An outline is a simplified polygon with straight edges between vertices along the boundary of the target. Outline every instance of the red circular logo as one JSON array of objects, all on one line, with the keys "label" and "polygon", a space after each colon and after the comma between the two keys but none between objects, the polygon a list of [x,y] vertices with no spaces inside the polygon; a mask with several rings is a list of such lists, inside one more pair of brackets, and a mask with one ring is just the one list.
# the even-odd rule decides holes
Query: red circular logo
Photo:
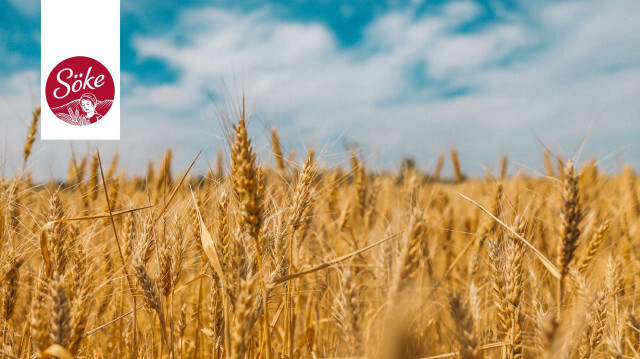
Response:
[{"label": "red circular logo", "polygon": [[45,90],[46,100],[51,111],[61,120],[72,125],[81,126],[92,124],[103,118],[112,106],[115,93],[115,86],[111,75],[105,66],[93,58],[82,56],[75,56],[62,61],[52,70],[47,79]]}]

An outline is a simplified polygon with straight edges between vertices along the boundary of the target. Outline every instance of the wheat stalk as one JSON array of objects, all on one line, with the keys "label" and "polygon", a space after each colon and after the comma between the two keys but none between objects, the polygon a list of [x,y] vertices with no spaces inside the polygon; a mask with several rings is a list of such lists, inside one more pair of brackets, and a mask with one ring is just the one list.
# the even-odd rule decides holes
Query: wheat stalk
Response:
[{"label": "wheat stalk", "polygon": [[23,158],[23,171],[25,167],[27,162],[27,161],[31,154],[33,145],[35,141],[35,137],[37,129],[37,125],[41,114],[41,106],[38,106],[33,112],[32,119],[27,136],[24,147]]},{"label": "wheat stalk", "polygon": [[456,325],[456,335],[460,346],[460,350],[459,354],[461,359],[482,359],[482,350],[476,334],[474,322],[470,312],[469,311],[469,305],[459,293],[454,295],[449,295],[449,303],[451,315]]},{"label": "wheat stalk", "polygon": [[560,239],[558,243],[558,269],[560,273],[557,290],[557,301],[559,314],[562,312],[564,284],[565,278],[569,272],[569,266],[574,256],[575,251],[578,245],[578,239],[581,233],[579,227],[581,221],[584,216],[579,193],[579,175],[574,171],[573,161],[569,159],[564,169],[563,186],[563,191],[562,195],[563,201],[563,205],[561,209],[561,226]]}]

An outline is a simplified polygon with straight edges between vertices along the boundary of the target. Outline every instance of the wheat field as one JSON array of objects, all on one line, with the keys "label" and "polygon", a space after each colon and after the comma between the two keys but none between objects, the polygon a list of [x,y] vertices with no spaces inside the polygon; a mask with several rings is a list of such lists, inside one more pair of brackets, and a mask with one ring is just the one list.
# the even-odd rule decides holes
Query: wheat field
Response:
[{"label": "wheat field", "polygon": [[[640,349],[640,314],[637,308],[640,182],[631,167],[616,174],[604,174],[593,161],[580,165],[545,151],[540,160],[546,175],[506,175],[507,157],[498,172],[483,179],[463,175],[457,152],[450,153],[455,172],[453,179],[442,178],[443,155],[432,173],[420,172],[408,161],[399,173],[369,171],[363,155],[353,148],[345,166],[329,166],[310,149],[300,161],[283,154],[276,129],[271,133],[271,165],[259,163],[242,110],[228,130],[229,147],[207,173],[172,173],[172,150],[161,159],[151,160],[146,174],[136,177],[118,169],[118,157],[105,161],[98,152],[70,159],[68,178],[62,183],[33,183],[28,173],[0,179],[0,357],[7,358],[439,358],[638,358]],[[26,165],[34,144],[39,113],[36,109],[23,151]]]}]

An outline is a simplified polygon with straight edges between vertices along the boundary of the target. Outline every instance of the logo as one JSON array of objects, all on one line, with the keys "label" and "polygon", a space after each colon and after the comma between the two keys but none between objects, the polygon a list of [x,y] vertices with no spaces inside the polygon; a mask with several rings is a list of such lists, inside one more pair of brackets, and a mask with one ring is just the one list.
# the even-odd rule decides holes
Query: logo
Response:
[{"label": "logo", "polygon": [[102,120],[112,106],[115,94],[115,88],[113,79],[107,68],[98,61],[92,58],[83,56],[76,56],[65,59],[53,68],[47,79],[45,90],[46,99],[49,107],[58,119],[75,126],[86,126]]}]

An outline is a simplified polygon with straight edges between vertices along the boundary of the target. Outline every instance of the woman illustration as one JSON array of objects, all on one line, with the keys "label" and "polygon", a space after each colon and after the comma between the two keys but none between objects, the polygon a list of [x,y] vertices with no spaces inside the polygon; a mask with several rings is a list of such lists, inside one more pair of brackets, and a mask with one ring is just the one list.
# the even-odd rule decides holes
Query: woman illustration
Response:
[{"label": "woman illustration", "polygon": [[95,108],[98,102],[96,96],[91,93],[84,93],[80,98],[80,103],[82,110],[86,113],[85,118],[88,119],[91,124],[96,122],[102,118],[103,116],[96,112]]}]

